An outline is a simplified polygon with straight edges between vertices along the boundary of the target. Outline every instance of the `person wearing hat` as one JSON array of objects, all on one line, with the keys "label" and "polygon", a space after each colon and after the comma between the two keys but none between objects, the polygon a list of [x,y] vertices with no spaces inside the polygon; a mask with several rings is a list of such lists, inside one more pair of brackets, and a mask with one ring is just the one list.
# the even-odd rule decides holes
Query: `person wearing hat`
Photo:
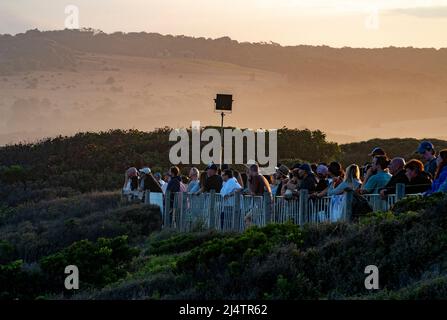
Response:
[{"label": "person wearing hat", "polygon": [[313,193],[316,189],[317,184],[317,180],[314,173],[313,172],[310,164],[305,163],[305,164],[300,165],[298,168],[298,175],[301,181],[301,183],[299,187],[300,191],[302,189],[307,190],[310,192],[308,193]]},{"label": "person wearing hat", "polygon": [[422,141],[419,145],[417,151],[416,149],[416,153],[421,155],[425,162],[424,169],[427,172],[431,174],[432,178],[434,178],[436,173],[437,165],[437,160],[436,153],[434,147],[432,143],[428,141]]},{"label": "person wearing hat", "polygon": [[386,154],[384,150],[382,148],[378,147],[374,147],[372,151],[368,155],[374,159],[375,156],[386,156]]},{"label": "person wearing hat", "polygon": [[221,176],[219,175],[218,174],[218,168],[216,164],[212,163],[210,163],[206,169],[207,176],[204,184],[201,191],[204,192],[209,192],[213,189],[216,193],[220,193],[223,184],[223,180]]}]

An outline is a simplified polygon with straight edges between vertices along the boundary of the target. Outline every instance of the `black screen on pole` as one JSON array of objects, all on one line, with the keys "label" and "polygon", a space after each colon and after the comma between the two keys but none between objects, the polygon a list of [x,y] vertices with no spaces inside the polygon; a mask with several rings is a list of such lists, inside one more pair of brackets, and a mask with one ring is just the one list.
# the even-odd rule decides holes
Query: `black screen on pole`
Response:
[{"label": "black screen on pole", "polygon": [[231,111],[232,109],[232,101],[233,103],[232,95],[226,94],[217,94],[215,101],[216,107],[216,111]]}]

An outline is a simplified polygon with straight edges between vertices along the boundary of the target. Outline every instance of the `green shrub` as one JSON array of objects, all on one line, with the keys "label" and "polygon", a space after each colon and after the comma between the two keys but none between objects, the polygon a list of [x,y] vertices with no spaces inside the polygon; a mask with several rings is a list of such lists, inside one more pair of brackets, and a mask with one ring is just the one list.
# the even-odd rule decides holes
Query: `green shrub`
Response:
[{"label": "green shrub", "polygon": [[272,247],[285,243],[291,243],[302,244],[301,232],[298,226],[291,224],[272,224],[262,228],[254,227],[249,229],[242,234],[226,238],[219,238],[206,242],[193,250],[188,254],[180,259],[177,266],[179,271],[186,272],[193,272],[204,268],[208,271],[225,268],[226,265],[232,262],[244,263],[248,261],[253,257],[260,256],[267,253]]},{"label": "green shrub", "polygon": [[447,195],[444,193],[438,193],[432,195],[428,197],[418,196],[407,197],[398,202],[393,206],[392,211],[397,214],[406,212],[411,211],[424,211],[434,207],[441,203],[447,203]]},{"label": "green shrub", "polygon": [[165,239],[160,237],[158,234],[154,234],[150,239],[147,252],[152,255],[154,254],[156,255],[174,253],[179,253],[183,252],[188,251],[208,241],[215,239],[221,239],[236,235],[231,233],[222,233],[212,230],[207,231],[192,233],[176,233],[170,234],[169,238]]},{"label": "green shrub", "polygon": [[0,228],[0,240],[6,241],[15,247],[17,251],[17,256],[27,262],[33,262],[44,256],[54,253],[76,242],[85,239],[94,241],[102,237],[111,238],[123,235],[129,236],[129,240],[134,243],[140,242],[151,233],[161,228],[161,219],[160,212],[158,207],[143,205],[130,205],[121,202],[120,193],[95,193],[64,199],[45,201],[36,204],[30,203],[16,208],[14,216],[10,217]]},{"label": "green shrub", "polygon": [[385,290],[376,294],[370,296],[366,296],[367,299],[384,300],[384,299],[391,300],[447,300],[447,276],[445,275],[431,279],[417,282],[409,286],[395,291],[391,291]]},{"label": "green shrub", "polygon": [[133,258],[138,255],[139,250],[128,245],[126,235],[112,239],[99,238],[95,243],[85,240],[80,241],[57,253],[41,259],[40,263],[42,270],[51,286],[56,292],[63,290],[65,274],[64,273],[65,267],[69,265],[76,265],[79,270],[80,287],[83,289],[91,287],[101,288],[108,284],[115,282],[127,275],[127,271]]},{"label": "green shrub", "polygon": [[12,299],[33,299],[39,294],[40,290],[45,290],[46,284],[41,274],[35,271],[25,271],[23,267],[23,260],[18,260],[5,264],[0,264],[0,300],[5,299],[11,300]]},{"label": "green shrub", "polygon": [[17,253],[15,247],[6,241],[0,240],[0,264],[5,264],[10,262],[16,258],[17,257]]}]

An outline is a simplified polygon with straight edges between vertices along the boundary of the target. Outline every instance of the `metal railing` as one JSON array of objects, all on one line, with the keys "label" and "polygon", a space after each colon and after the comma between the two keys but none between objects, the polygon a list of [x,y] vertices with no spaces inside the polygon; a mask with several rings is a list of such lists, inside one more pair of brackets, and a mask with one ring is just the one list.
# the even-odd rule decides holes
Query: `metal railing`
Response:
[{"label": "metal railing", "polygon": [[[343,221],[350,221],[353,215],[352,208],[354,197],[353,190],[340,195],[320,198],[309,196],[308,190],[301,190],[297,198],[274,197],[267,193],[262,196],[255,196],[243,195],[238,192],[231,196],[226,197],[214,192],[198,194],[184,193],[173,193],[167,192],[164,196],[160,193],[145,193],[145,203],[160,205],[164,228],[172,228],[184,232],[207,229],[215,229],[221,231],[228,231],[241,232],[252,225],[263,226],[269,223],[283,223],[290,222],[301,225],[308,223],[317,223]],[[383,200],[379,194],[369,194],[364,196],[374,211],[385,211],[390,209],[396,202],[405,197],[405,184],[398,184],[396,188],[396,194],[389,195]]]}]

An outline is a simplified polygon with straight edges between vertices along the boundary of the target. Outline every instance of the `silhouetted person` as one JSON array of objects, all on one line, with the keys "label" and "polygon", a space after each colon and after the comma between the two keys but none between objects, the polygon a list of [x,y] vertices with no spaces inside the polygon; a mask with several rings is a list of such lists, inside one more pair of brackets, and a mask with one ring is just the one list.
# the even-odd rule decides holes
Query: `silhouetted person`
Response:
[{"label": "silhouetted person", "polygon": [[392,176],[387,184],[384,189],[380,190],[381,197],[385,199],[388,194],[396,194],[396,184],[403,184],[407,185],[409,182],[408,178],[404,169],[406,163],[404,158],[397,157],[392,159],[389,165],[389,171]]},{"label": "silhouetted person", "polygon": [[265,177],[259,173],[259,166],[256,164],[251,164],[248,170],[248,181],[249,191],[251,195],[257,196],[261,196],[266,192],[271,193],[270,185]]},{"label": "silhouetted person", "polygon": [[405,166],[406,175],[409,180],[409,182],[406,188],[406,194],[411,194],[422,193],[428,190],[431,186],[432,181],[430,174],[424,171],[424,166],[422,162],[418,160],[414,159],[408,162]]},{"label": "silhouetted person", "polygon": [[391,174],[386,171],[390,162],[385,155],[379,155],[374,157],[372,165],[367,174],[360,193],[367,194],[377,194],[383,188],[387,185],[391,178]]},{"label": "silhouetted person", "polygon": [[211,164],[207,167],[206,171],[207,175],[204,186],[202,190],[204,192],[209,192],[213,189],[216,193],[220,193],[222,186],[223,182],[222,178],[218,173],[218,168],[216,164]]},{"label": "silhouetted person", "polygon": [[421,155],[425,162],[424,169],[424,171],[430,174],[432,179],[433,177],[434,179],[436,172],[437,166],[436,157],[436,153],[434,147],[432,143],[428,141],[425,141],[421,142],[416,152],[417,153]]}]

